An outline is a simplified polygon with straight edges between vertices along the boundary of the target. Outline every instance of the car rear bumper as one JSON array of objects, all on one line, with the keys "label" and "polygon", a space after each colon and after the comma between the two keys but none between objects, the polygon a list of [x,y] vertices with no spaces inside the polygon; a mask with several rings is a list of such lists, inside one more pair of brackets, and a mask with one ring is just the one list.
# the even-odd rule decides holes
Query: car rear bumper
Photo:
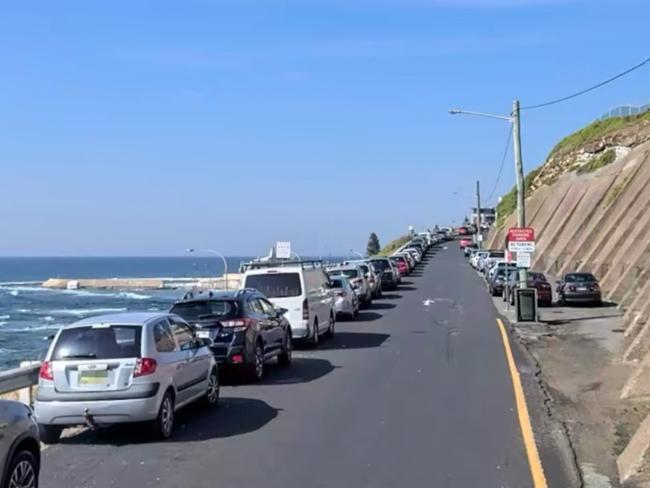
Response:
[{"label": "car rear bumper", "polygon": [[586,292],[588,293],[564,293],[564,299],[566,302],[583,303],[588,303],[597,302],[601,301],[601,293]]},{"label": "car rear bumper", "polygon": [[35,415],[39,423],[49,425],[76,425],[86,423],[85,412],[89,413],[96,424],[106,424],[136,422],[152,420],[157,418],[160,400],[158,395],[148,398],[93,401],[46,401],[36,400],[34,407]]}]

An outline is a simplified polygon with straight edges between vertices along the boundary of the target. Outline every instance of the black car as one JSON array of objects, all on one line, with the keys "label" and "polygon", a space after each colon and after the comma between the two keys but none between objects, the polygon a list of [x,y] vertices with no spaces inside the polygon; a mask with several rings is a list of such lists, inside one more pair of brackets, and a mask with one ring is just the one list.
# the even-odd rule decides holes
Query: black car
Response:
[{"label": "black car", "polygon": [[601,290],[598,281],[592,273],[579,272],[581,273],[568,273],[560,280],[556,282],[556,288],[557,300],[560,306],[571,302],[576,303],[585,303],[598,306],[602,304],[602,299]]},{"label": "black car", "polygon": [[489,279],[488,284],[488,289],[489,293],[493,296],[501,296],[502,294],[510,272],[517,268],[513,266],[499,267]]},{"label": "black car", "polygon": [[381,277],[381,285],[383,290],[393,290],[397,289],[399,280],[398,272],[388,258],[384,257],[374,257],[369,260],[375,272]]},{"label": "black car", "polygon": [[288,366],[292,361],[292,336],[289,322],[284,316],[287,310],[275,308],[264,295],[254,289],[242,289],[235,291],[189,293],[172,307],[170,312],[178,315],[197,328],[197,336],[212,339],[211,350],[219,363],[227,367],[243,368],[251,380],[260,381],[264,375],[265,361],[277,356],[279,365]]}]

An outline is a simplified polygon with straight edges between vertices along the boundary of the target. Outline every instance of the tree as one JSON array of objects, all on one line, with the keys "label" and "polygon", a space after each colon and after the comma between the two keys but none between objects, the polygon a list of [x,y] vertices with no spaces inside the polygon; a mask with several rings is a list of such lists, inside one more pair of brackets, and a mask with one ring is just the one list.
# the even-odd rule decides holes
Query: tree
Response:
[{"label": "tree", "polygon": [[378,254],[380,250],[380,245],[379,240],[376,234],[377,233],[372,232],[370,235],[367,246],[367,254],[370,256]]}]

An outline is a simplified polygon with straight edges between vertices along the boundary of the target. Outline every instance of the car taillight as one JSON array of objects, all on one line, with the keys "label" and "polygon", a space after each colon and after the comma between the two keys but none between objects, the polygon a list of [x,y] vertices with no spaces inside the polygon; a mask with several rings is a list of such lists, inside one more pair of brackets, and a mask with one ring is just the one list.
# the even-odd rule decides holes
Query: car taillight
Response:
[{"label": "car taillight", "polygon": [[139,377],[149,375],[154,373],[157,367],[157,363],[155,359],[151,358],[144,357],[136,359],[136,364],[134,370],[133,377]]},{"label": "car taillight", "polygon": [[245,328],[249,326],[252,322],[250,318],[237,318],[239,319],[234,319],[221,321],[222,326],[226,328]]},{"label": "car taillight", "polygon": [[598,284],[592,284],[590,290],[593,291],[599,291],[600,288]]},{"label": "car taillight", "polygon": [[53,380],[53,376],[52,365],[50,361],[44,361],[41,365],[40,369],[39,370],[39,378],[46,380],[52,381]]},{"label": "car taillight", "polygon": [[308,299],[305,298],[302,305],[302,316],[303,320],[309,320],[309,308]]}]

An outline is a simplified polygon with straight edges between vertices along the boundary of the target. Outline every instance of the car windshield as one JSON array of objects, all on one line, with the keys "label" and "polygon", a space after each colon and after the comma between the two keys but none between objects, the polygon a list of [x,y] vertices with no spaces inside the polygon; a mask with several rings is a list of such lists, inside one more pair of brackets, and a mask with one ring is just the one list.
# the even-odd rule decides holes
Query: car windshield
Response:
[{"label": "car windshield", "polygon": [[302,289],[300,281],[300,275],[297,273],[270,273],[268,274],[256,274],[247,276],[245,282],[245,288],[253,288],[258,290],[267,297],[273,298],[296,297],[302,295]]},{"label": "car windshield", "polygon": [[593,282],[597,281],[593,275],[589,273],[575,273],[566,275],[565,280],[568,283],[580,283]]},{"label": "car windshield", "polygon": [[66,328],[62,330],[57,340],[52,353],[52,360],[81,359],[105,359],[136,358],[141,356],[141,326],[122,325],[98,326],[93,326]]},{"label": "car windshield", "polygon": [[192,322],[203,319],[210,318],[225,318],[232,317],[237,315],[238,307],[235,301],[231,300],[203,300],[199,301],[194,301],[179,303],[173,306],[170,312],[178,315],[187,321]]},{"label": "car windshield", "polygon": [[364,265],[359,265],[360,268],[364,274],[370,273],[369,272],[369,267],[367,265],[363,264]]}]

